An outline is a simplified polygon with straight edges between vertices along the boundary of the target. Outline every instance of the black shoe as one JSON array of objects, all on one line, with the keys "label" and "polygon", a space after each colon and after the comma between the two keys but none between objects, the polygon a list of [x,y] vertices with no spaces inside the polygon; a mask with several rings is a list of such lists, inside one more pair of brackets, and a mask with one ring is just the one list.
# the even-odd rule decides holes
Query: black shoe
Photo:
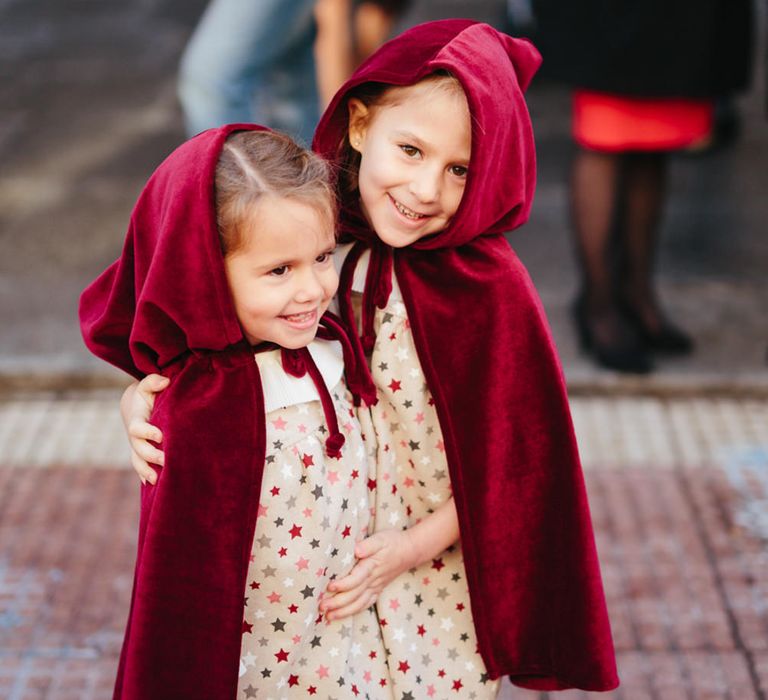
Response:
[{"label": "black shoe", "polygon": [[618,313],[613,321],[615,327],[612,333],[613,337],[610,342],[598,339],[595,329],[599,319],[587,311],[585,302],[579,297],[573,307],[573,315],[582,350],[589,352],[600,366],[620,372],[642,374],[650,372],[653,368],[652,358],[633,327],[626,323]]},{"label": "black shoe", "polygon": [[662,354],[673,355],[688,355],[694,350],[694,342],[690,336],[662,316],[659,327],[655,329],[648,328],[638,313],[626,304],[622,310],[627,319],[633,325],[642,341],[649,350]]}]

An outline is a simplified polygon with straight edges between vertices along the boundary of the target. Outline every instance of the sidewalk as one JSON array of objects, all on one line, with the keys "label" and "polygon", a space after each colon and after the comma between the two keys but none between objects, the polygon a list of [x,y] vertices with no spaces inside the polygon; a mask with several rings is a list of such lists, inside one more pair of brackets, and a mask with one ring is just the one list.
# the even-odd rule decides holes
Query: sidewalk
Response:
[{"label": "sidewalk", "polygon": [[[568,691],[551,698],[762,700],[768,697],[768,400],[702,399],[574,398],[572,408],[583,459],[622,682],[620,690],[605,695]],[[128,466],[115,395],[112,391],[62,397],[38,395],[0,401],[0,692],[4,700],[109,700],[130,593],[138,508],[138,480]],[[506,687],[502,700],[533,700],[541,696]]]}]

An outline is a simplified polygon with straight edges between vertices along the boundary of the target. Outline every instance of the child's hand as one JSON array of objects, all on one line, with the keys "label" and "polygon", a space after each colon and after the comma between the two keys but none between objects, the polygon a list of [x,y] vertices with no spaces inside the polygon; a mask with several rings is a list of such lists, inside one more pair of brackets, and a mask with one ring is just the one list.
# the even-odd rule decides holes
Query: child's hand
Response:
[{"label": "child's hand", "polygon": [[162,432],[148,422],[155,400],[155,394],[165,389],[168,384],[168,379],[158,374],[150,374],[140,382],[131,384],[125,391],[120,402],[121,415],[128,434],[131,451],[131,461],[142,482],[154,485],[157,479],[157,473],[149,464],[164,465],[164,454],[147,441],[152,440],[159,444],[162,440]]},{"label": "child's hand", "polygon": [[369,607],[375,602],[379,594],[392,580],[418,563],[418,557],[414,543],[408,530],[383,530],[357,543],[354,553],[359,560],[347,575],[330,583],[320,605],[320,611],[325,614],[327,620],[337,620],[354,614]]}]

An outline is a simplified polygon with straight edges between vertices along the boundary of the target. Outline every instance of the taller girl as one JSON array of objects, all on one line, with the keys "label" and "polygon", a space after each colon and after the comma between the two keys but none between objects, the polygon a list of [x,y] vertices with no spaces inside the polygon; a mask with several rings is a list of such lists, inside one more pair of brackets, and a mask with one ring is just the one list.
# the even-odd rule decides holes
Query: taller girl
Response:
[{"label": "taller girl", "polygon": [[[341,311],[350,323],[358,325],[380,395],[370,421],[378,443],[377,530],[408,528],[415,551],[409,563],[422,566],[401,575],[389,551],[398,545],[380,532],[358,546],[360,562],[349,576],[332,585],[328,612],[353,610],[362,590],[388,584],[377,604],[390,654],[402,649],[405,666],[392,668],[394,678],[405,677],[413,662],[429,666],[432,657],[413,654],[427,641],[439,646],[463,612],[462,595],[468,594],[477,646],[488,678],[510,675],[516,684],[534,689],[611,689],[618,681],[588,508],[561,370],[538,298],[526,271],[502,235],[527,221],[535,185],[535,153],[532,129],[523,94],[541,59],[532,45],[468,20],[448,20],[416,26],[376,52],[338,92],[316,130],[314,149],[340,165],[341,236],[354,245],[345,247],[339,294]],[[457,518],[460,541],[443,558],[429,548],[443,536],[450,545]],[[452,588],[431,585],[446,566]],[[449,596],[454,615],[436,614]],[[414,693],[403,683],[403,697],[423,697],[427,689]]]}]

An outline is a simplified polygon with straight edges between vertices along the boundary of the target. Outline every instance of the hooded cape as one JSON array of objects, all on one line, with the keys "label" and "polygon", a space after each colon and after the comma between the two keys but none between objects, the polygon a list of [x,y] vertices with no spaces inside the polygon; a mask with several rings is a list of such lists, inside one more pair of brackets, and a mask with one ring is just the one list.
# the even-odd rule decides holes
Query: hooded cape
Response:
[{"label": "hooded cape", "polygon": [[443,434],[457,510],[473,614],[481,654],[491,676],[509,675],[518,686],[544,690],[572,688],[607,691],[618,684],[613,647],[588,507],[561,369],[538,297],[526,271],[502,235],[527,221],[535,185],[535,152],[532,129],[523,94],[541,61],[533,45],[469,20],[446,20],[419,25],[384,45],[361,66],[337,94],[318,125],[313,148],[329,159],[337,158],[348,124],[346,100],[355,86],[372,81],[406,86],[439,69],[449,70],[464,86],[472,118],[472,151],[465,191],[459,208],[447,229],[399,250],[380,243],[362,215],[354,192],[342,201],[342,233],[347,239],[359,241],[345,262],[340,289],[342,308],[349,307],[351,267],[364,246],[373,249],[363,305],[363,331],[371,332],[371,303],[383,306],[389,292],[392,264],[402,291],[420,361],[435,403]]},{"label": "hooded cape", "polygon": [[[156,486],[142,486],[138,549],[131,605],[114,693],[115,700],[228,700],[236,696],[247,570],[255,526],[265,454],[265,418],[262,388],[256,361],[238,323],[227,283],[218,236],[214,203],[214,170],[226,136],[235,131],[263,128],[241,123],[203,132],[174,151],[152,175],[133,210],[122,256],[83,292],[80,303],[80,321],[85,342],[93,353],[138,378],[155,371],[171,378],[170,386],[157,397],[151,421],[163,431],[165,459]],[[311,361],[306,367],[307,351],[284,351],[283,367],[292,374],[314,373]],[[330,316],[322,321],[343,344],[349,388],[358,384],[349,372],[365,365],[354,360],[334,320]],[[338,441],[327,448],[339,449]]]}]

